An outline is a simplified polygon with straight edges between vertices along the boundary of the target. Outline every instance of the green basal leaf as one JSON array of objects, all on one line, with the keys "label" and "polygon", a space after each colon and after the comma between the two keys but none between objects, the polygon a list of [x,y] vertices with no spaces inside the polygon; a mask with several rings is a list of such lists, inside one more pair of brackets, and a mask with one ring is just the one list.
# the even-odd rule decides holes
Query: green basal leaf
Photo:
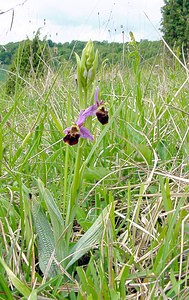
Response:
[{"label": "green basal leaf", "polygon": [[70,254],[70,260],[67,265],[66,268],[67,269],[82,256],[86,253],[101,241],[102,236],[104,227],[109,216],[113,202],[106,207],[104,209],[102,212],[93,224],[88,230],[80,239],[75,245],[72,250]]},{"label": "green basal leaf", "polygon": [[58,207],[54,199],[48,189],[45,188],[41,180],[39,178],[38,180],[38,184],[42,200],[44,200],[46,205],[47,206],[51,221],[54,237],[54,239],[56,251],[58,261],[60,261],[65,257],[65,253],[64,253],[66,248],[65,245],[65,239],[63,234],[64,230],[64,222],[62,216]]},{"label": "green basal leaf", "polygon": [[41,208],[39,203],[38,202],[34,200],[32,208],[32,212],[33,220],[35,228],[37,234],[38,248],[39,264],[41,271],[49,277],[53,277],[58,274],[57,273],[58,270],[56,265],[52,257],[56,257],[55,244],[54,236],[50,225],[46,215],[45,214]]}]

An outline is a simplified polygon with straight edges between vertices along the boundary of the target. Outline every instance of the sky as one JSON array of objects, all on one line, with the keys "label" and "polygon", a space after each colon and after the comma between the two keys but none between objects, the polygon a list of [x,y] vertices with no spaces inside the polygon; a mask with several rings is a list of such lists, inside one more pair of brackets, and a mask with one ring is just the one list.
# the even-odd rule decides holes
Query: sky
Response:
[{"label": "sky", "polygon": [[0,0],[0,45],[23,40],[28,37],[31,39],[40,28],[41,38],[45,37],[53,41],[62,43],[69,42],[73,40],[88,41],[88,39],[101,41],[105,40],[109,42],[121,42],[130,40],[129,33],[131,30],[138,42],[142,39],[155,40],[159,40],[161,33],[159,30],[162,15],[160,10],[164,3],[163,0],[97,0],[7,0]]}]

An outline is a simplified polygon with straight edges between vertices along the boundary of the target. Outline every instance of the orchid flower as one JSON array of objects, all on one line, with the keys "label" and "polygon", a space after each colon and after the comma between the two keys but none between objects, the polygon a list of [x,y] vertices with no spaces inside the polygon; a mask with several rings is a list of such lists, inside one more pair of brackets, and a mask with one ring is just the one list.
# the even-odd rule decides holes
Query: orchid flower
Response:
[{"label": "orchid flower", "polygon": [[83,125],[87,116],[85,114],[85,110],[81,110],[77,121],[72,123],[72,126],[69,127],[64,130],[64,132],[66,135],[63,139],[64,142],[69,144],[70,146],[74,145],[78,143],[80,137],[85,138],[87,138],[92,141],[94,140],[94,138],[90,131],[87,128],[83,127]]},{"label": "orchid flower", "polygon": [[103,106],[104,102],[103,100],[101,101],[98,100],[99,87],[97,87],[95,93],[94,97],[95,103],[95,104],[91,106],[84,110],[83,115],[83,117],[86,117],[91,116],[96,114],[97,118],[98,119],[100,123],[104,125],[108,123],[108,119],[109,119],[108,113],[105,109],[104,104]]},{"label": "orchid flower", "polygon": [[99,101],[98,99],[99,87],[97,87],[95,93],[94,98],[95,104],[91,106],[84,110],[81,110],[77,121],[72,123],[72,126],[69,127],[64,130],[64,132],[66,135],[63,139],[64,142],[69,144],[70,146],[74,145],[78,143],[80,137],[85,138],[87,138],[92,141],[94,140],[93,136],[89,130],[87,128],[83,127],[83,125],[87,117],[95,115],[97,116],[97,118],[102,125],[107,124],[109,118],[108,113],[105,109],[104,105],[104,101]]}]

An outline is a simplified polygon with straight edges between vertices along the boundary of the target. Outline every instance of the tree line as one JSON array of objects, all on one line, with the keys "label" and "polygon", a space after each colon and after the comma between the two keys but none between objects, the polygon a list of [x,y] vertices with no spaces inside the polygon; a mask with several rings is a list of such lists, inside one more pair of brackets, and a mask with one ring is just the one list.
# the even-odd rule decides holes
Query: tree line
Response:
[{"label": "tree line", "polygon": [[[40,39],[40,32],[38,31],[32,41],[28,39],[21,42],[13,43],[9,43],[6,45],[0,47],[0,62],[4,69],[8,69],[9,71],[6,76],[0,69],[0,81],[5,81],[6,92],[9,94],[14,94],[16,83],[20,85],[24,85],[23,77],[25,79],[36,80],[43,77],[47,74],[48,67],[55,71],[59,68],[60,64],[66,61],[72,64],[76,64],[75,52],[80,56],[86,44],[84,41],[75,41],[63,43],[56,43],[51,40]],[[127,66],[132,65],[132,54],[136,49],[133,49],[133,41],[125,43],[116,43],[114,42],[110,43],[106,41],[101,42],[97,41],[93,42],[95,48],[98,49],[99,57],[99,62],[101,65],[104,61],[106,65],[113,65],[120,64],[123,68],[127,63]],[[142,40],[135,44],[135,48],[137,44],[137,52],[139,53],[141,63],[157,56],[163,44],[159,41],[154,41]]]},{"label": "tree line", "polygon": [[[74,40],[70,42],[60,43],[56,43],[51,40],[45,40],[50,53],[51,58],[55,58],[59,61],[67,60],[68,61],[75,62],[75,56],[74,52],[76,52],[80,55],[82,51],[86,44],[86,41],[76,41]],[[99,59],[102,61],[106,59],[109,64],[116,64],[120,62],[123,54],[123,46],[126,56],[129,50],[130,43],[128,42],[123,45],[123,43],[111,42],[105,41],[101,42],[97,41],[94,41],[94,47],[98,49],[99,53]],[[2,65],[10,66],[17,51],[19,47],[27,44],[29,40],[25,40],[21,42],[12,42],[5,45],[0,45],[0,64]],[[161,46],[161,41],[156,41],[142,40],[136,44],[138,44],[138,48],[141,56],[141,60],[149,59],[157,55],[159,51]]]},{"label": "tree line", "polygon": [[[178,56],[183,57],[189,60],[189,0],[164,0],[164,5],[161,9],[162,15],[161,25],[160,28],[163,34],[163,36],[168,45],[176,51]],[[70,61],[75,63],[75,57],[74,52],[76,52],[80,55],[86,43],[83,41],[75,41],[63,43],[56,43],[51,40],[46,40],[45,42],[48,48],[51,59],[55,58],[56,61],[60,62],[65,60]],[[102,41],[104,42],[94,41],[94,45],[99,51],[99,59],[102,61],[106,59],[107,63],[112,64],[116,64],[122,61],[123,55],[127,55],[130,50],[130,43],[121,43]],[[21,42],[9,43],[6,45],[0,45],[0,64],[8,68],[11,64],[20,46],[30,43],[29,40]],[[153,58],[155,56],[159,53],[162,45],[161,41],[156,41],[142,40],[137,43],[141,61]],[[39,31],[38,31],[34,40],[39,39]]]}]

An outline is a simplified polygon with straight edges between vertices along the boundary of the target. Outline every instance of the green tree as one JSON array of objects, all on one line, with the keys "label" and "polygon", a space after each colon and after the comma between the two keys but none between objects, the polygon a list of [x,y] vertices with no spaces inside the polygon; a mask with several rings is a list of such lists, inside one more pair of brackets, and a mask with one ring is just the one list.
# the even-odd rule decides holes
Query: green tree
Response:
[{"label": "green tree", "polygon": [[189,58],[189,1],[187,0],[164,0],[165,4],[161,9],[163,18],[161,24],[161,29],[164,35],[164,37],[167,43],[172,47],[174,47],[178,49],[181,54],[183,51],[188,60]]},{"label": "green tree", "polygon": [[48,44],[45,40],[41,41],[39,38],[39,30],[32,41],[28,39],[20,43],[20,44],[15,54],[10,67],[10,72],[7,78],[6,85],[6,90],[8,94],[12,94],[15,92],[15,88],[16,84],[24,86],[25,80],[31,80],[31,79],[35,80],[41,77],[44,77],[46,73],[50,56]]}]

